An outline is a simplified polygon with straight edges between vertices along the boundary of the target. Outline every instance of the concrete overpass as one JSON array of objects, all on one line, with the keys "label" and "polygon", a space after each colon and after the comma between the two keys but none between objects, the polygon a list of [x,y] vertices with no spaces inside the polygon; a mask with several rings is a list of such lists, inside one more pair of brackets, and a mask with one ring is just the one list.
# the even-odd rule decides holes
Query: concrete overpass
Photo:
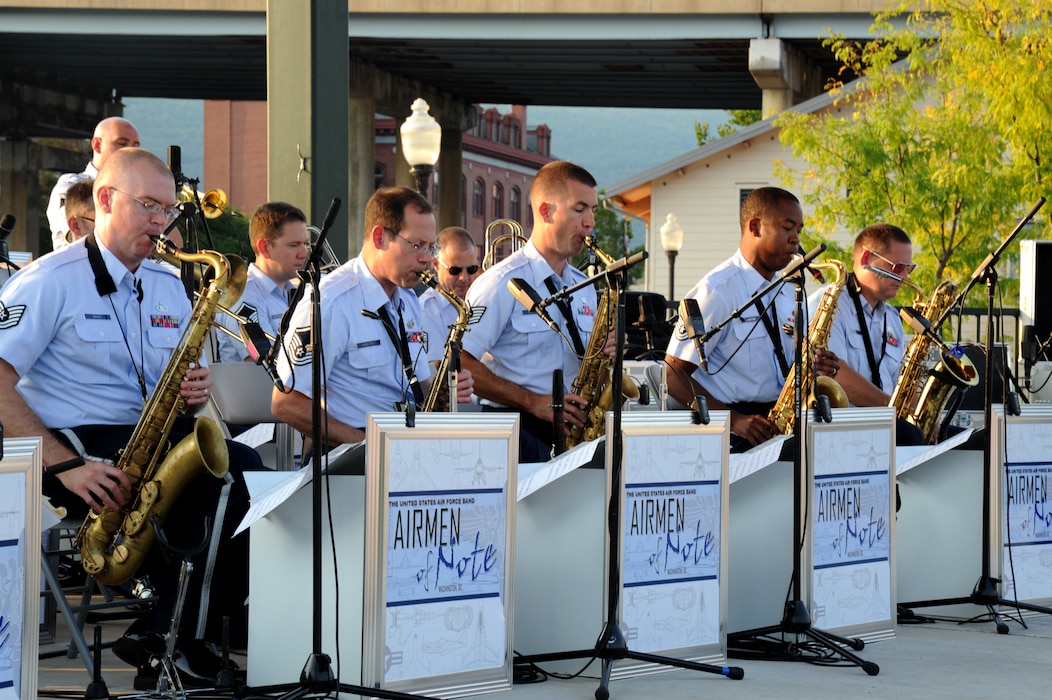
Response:
[{"label": "concrete overpass", "polygon": [[[33,249],[38,220],[36,174],[39,169],[80,170],[84,156],[69,158],[33,140],[43,137],[86,138],[101,117],[121,112],[124,97],[270,100],[268,145],[271,195],[300,204],[319,222],[333,193],[342,193],[346,208],[338,226],[351,232],[332,241],[340,253],[356,248],[362,205],[371,192],[373,114],[407,117],[413,97],[424,96],[445,130],[439,167],[459,171],[460,133],[472,125],[471,103],[707,109],[762,109],[769,114],[816,95],[839,68],[821,41],[832,31],[867,40],[872,14],[887,5],[886,0],[485,0],[332,0],[0,0],[0,213],[13,212],[22,224],[11,238],[12,247]],[[442,187],[439,207],[444,219],[455,220],[460,199],[454,187]],[[300,154],[305,155],[309,177],[302,177]],[[399,180],[411,185],[407,167]]]}]

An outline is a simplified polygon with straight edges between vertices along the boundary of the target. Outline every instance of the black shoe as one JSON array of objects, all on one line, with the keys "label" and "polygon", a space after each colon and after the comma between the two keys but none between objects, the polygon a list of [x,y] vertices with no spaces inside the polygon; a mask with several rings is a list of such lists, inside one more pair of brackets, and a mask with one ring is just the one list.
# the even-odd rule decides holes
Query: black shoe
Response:
[{"label": "black shoe", "polygon": [[221,674],[228,676],[232,672],[235,676],[240,669],[238,664],[229,659],[224,663],[223,659],[217,655],[211,645],[201,640],[180,641],[174,656],[175,665],[184,683],[199,682],[215,686]]},{"label": "black shoe", "polygon": [[140,668],[146,667],[152,657],[159,656],[164,653],[165,643],[163,636],[150,630],[145,622],[141,619],[135,621],[122,636],[113,643],[112,649],[115,656],[122,661],[130,665]]}]

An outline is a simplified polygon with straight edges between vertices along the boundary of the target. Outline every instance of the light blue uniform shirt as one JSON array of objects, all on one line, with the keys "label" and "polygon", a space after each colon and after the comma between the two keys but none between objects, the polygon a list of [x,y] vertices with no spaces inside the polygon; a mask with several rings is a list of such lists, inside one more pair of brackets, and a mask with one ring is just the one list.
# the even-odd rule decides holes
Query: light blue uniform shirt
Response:
[{"label": "light blue uniform shirt", "polygon": [[[770,336],[754,304],[704,344],[709,374],[703,372],[693,339],[687,338],[681,319],[677,323],[666,353],[699,366],[693,375],[694,379],[714,397],[726,405],[744,402],[771,402],[777,399],[785,383]],[[697,298],[706,330],[723,321],[769,283],[746,260],[739,249],[732,257],[715,268],[687,293],[686,298]],[[794,287],[790,282],[772,292],[762,301],[766,305],[774,296],[777,313],[775,323],[786,361],[792,366],[794,355],[792,329],[794,322]]]},{"label": "light blue uniform shirt", "polygon": [[444,358],[446,340],[449,334],[451,326],[455,324],[459,316],[457,309],[439,292],[429,287],[419,298],[423,314],[423,326],[427,334],[428,344],[426,351],[429,362],[438,363]]},{"label": "light blue uniform shirt", "polygon": [[[144,406],[136,369],[143,374],[148,394],[152,393],[173,351],[179,344],[184,324],[191,316],[191,305],[179,279],[153,261],[145,260],[134,275],[109,251],[98,243],[107,269],[118,290],[111,295],[99,296],[83,239],[62,250],[41,257],[16,274],[0,293],[0,355],[21,377],[16,390],[49,429],[95,424],[137,424]],[[144,298],[139,302],[134,280],[141,281]]]},{"label": "light blue uniform shirt", "polygon": [[[244,292],[231,310],[248,321],[258,323],[263,331],[276,338],[281,317],[288,307],[288,292],[297,286],[290,281],[282,288],[253,263],[248,266],[247,280]],[[218,362],[234,362],[243,361],[250,356],[245,345],[238,339],[222,332],[217,332],[219,351]],[[227,313],[219,313],[216,318],[217,322],[234,333],[239,334],[239,323]]]},{"label": "light blue uniform shirt", "polygon": [[[561,278],[556,275],[531,242],[481,275],[469,288],[467,300],[476,315],[482,310],[478,323],[471,325],[463,343],[464,349],[498,376],[541,395],[550,395],[552,391],[552,371],[561,367],[567,392],[580,368],[581,362],[569,345],[542,320],[519,304],[507,287],[508,280],[521,277],[543,298],[551,296],[544,279],[554,276],[557,289],[568,288],[586,279],[584,273],[567,264]],[[573,292],[570,307],[583,344],[586,348],[595,320],[597,301],[595,288],[590,286]],[[548,313],[568,339],[567,322],[556,304],[547,306]],[[483,399],[483,404],[494,404]]]},{"label": "light blue uniform shirt", "polygon": [[[898,378],[906,342],[902,324],[896,308],[882,301],[875,308],[860,294],[860,300],[874,356],[878,363],[882,391],[889,394],[893,391]],[[830,331],[828,349],[837,355],[839,360],[857,372],[866,380],[873,381],[856,308],[846,284],[838,298],[837,312]],[[814,313],[827,286],[815,291],[808,299],[809,310]]]},{"label": "light blue uniform shirt", "polygon": [[[398,352],[381,320],[362,316],[362,309],[374,312],[386,305],[397,334],[398,309],[401,308],[410,353],[418,380],[422,383],[431,376],[424,347],[428,340],[422,327],[419,302],[412,289],[397,288],[390,299],[360,256],[349,261],[324,277],[319,285],[324,361],[322,374],[326,385],[326,407],[328,414],[351,427],[364,428],[368,412],[388,412],[394,410],[394,404],[412,396]],[[313,394],[311,361],[316,361],[308,347],[310,342],[311,290],[296,307],[291,320],[289,333],[278,356],[278,371],[286,388],[298,391],[309,397]]]}]

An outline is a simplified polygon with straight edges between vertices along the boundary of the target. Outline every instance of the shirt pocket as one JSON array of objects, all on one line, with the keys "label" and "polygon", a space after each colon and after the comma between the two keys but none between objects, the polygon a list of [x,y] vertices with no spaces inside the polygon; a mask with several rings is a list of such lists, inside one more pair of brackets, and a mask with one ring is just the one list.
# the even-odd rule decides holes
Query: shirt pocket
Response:
[{"label": "shirt pocket", "polygon": [[[526,340],[525,349],[529,351],[537,350],[543,347],[555,334],[541,318],[536,314],[524,311],[519,311],[512,314],[511,325],[515,332],[522,335]],[[559,314],[558,309],[552,309],[549,314],[553,312]],[[557,319],[552,315],[553,320]]]},{"label": "shirt pocket", "polygon": [[386,377],[393,376],[393,368],[401,366],[401,362],[390,342],[378,338],[356,342],[347,351],[348,362],[352,369],[354,374],[370,381],[379,381]]},{"label": "shirt pocket", "polygon": [[99,384],[110,383],[120,380],[113,372],[111,368],[127,366],[129,359],[120,328],[112,318],[95,320],[89,319],[82,320],[74,324],[77,334],[84,347],[85,361],[78,366],[75,372],[77,379],[90,384]]},{"label": "shirt pocket", "polygon": [[747,369],[749,376],[742,379],[756,383],[773,374],[781,377],[772,340],[762,320],[754,316],[731,324],[734,347],[727,347],[723,351],[726,356],[730,356],[740,344],[735,361],[741,360],[741,366]]}]

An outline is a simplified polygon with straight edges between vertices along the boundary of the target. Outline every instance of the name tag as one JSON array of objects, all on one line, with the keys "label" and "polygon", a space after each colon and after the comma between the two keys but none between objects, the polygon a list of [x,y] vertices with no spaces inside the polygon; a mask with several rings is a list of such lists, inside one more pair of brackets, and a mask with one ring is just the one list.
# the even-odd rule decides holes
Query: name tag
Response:
[{"label": "name tag", "polygon": [[108,320],[112,317],[108,314],[95,314],[85,313],[84,315],[85,319],[92,320]]},{"label": "name tag", "polygon": [[356,344],[356,348],[361,349],[380,345],[380,340],[376,339],[378,340],[367,341]]}]

